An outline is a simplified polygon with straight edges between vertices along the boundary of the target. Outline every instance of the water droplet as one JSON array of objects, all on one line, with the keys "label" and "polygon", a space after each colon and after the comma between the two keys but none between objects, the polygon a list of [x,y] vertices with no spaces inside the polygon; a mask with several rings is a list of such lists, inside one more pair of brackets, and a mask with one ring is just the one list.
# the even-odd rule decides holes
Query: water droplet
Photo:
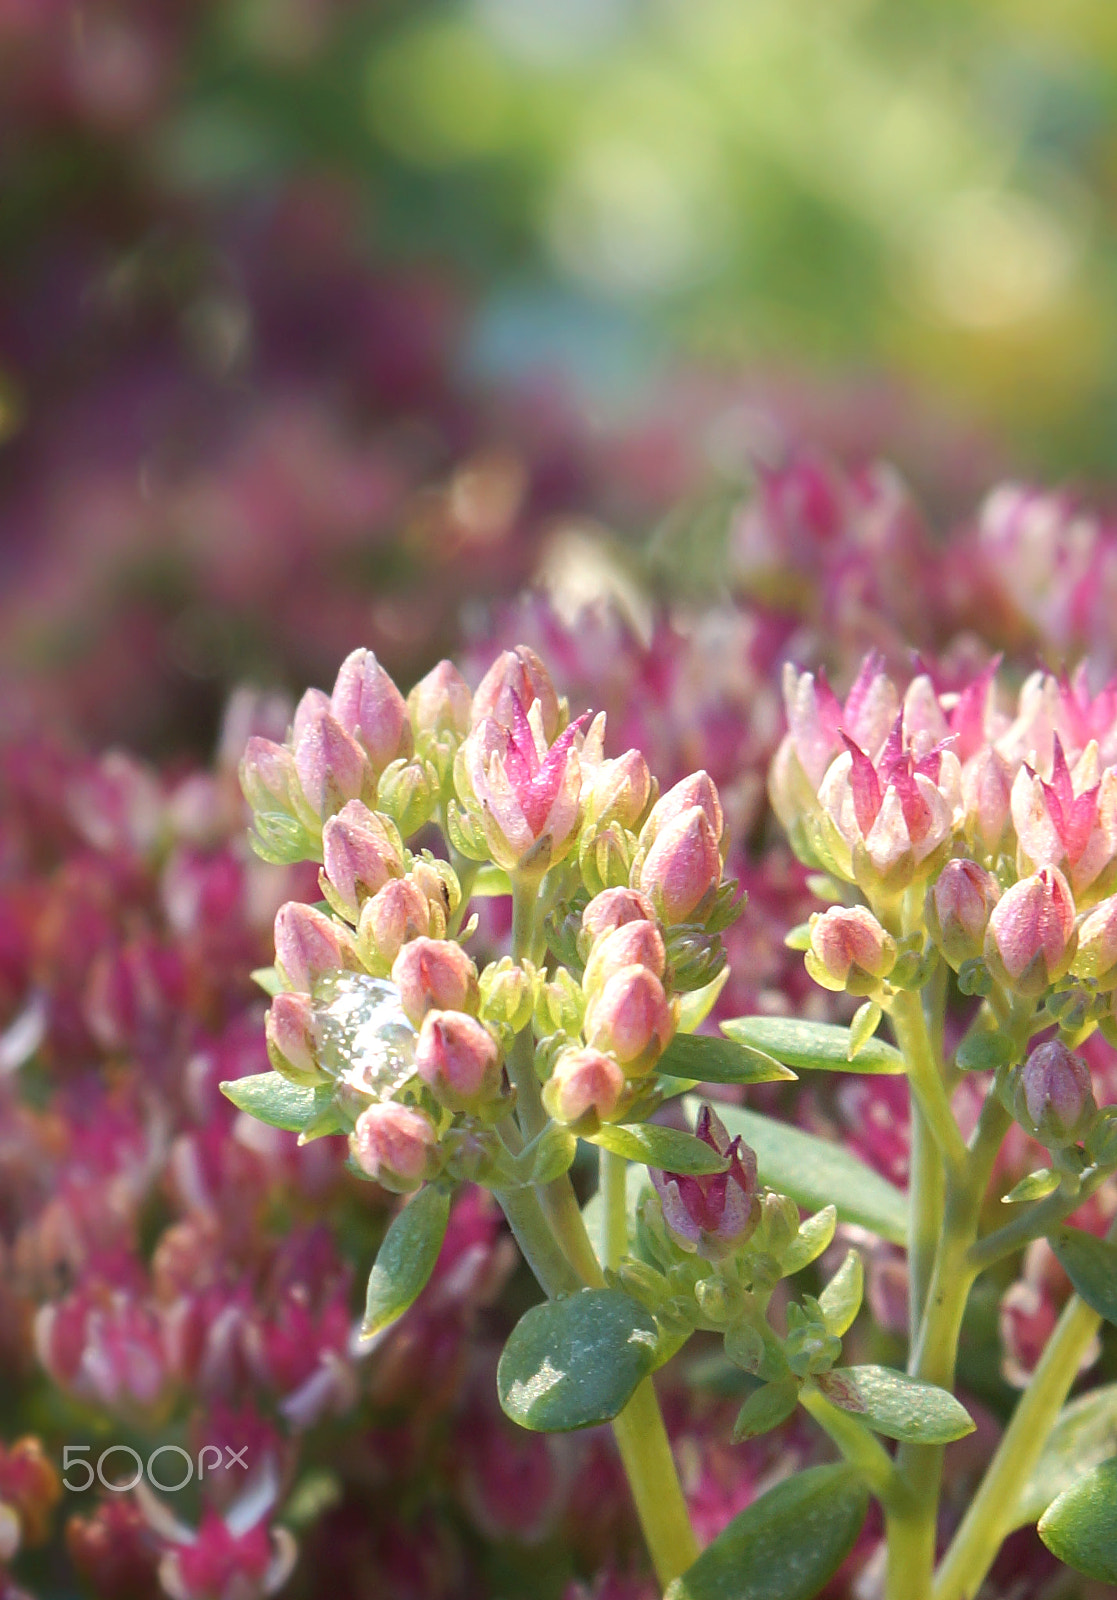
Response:
[{"label": "water droplet", "polygon": [[358,1092],[380,1100],[392,1097],[415,1074],[414,1055],[416,1032],[401,1008],[398,988],[391,983],[362,974],[338,973],[323,980],[315,990],[315,1016],[320,1061],[325,1070]]}]

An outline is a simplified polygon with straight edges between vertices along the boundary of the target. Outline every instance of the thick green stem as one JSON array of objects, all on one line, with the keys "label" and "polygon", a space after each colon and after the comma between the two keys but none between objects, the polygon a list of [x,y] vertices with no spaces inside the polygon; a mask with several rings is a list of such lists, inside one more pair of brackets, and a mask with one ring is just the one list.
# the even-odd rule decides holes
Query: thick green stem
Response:
[{"label": "thick green stem", "polygon": [[545,1217],[535,1192],[530,1189],[522,1188],[497,1192],[496,1196],[524,1258],[548,1298],[576,1291],[581,1285],[578,1275],[559,1246]]},{"label": "thick green stem", "polygon": [[651,1377],[644,1379],[612,1426],[660,1586],[665,1588],[697,1559],[699,1548],[692,1527]]},{"label": "thick green stem", "polygon": [[898,1505],[902,1500],[902,1488],[893,1470],[892,1460],[877,1438],[856,1418],[833,1404],[809,1382],[800,1389],[799,1401],[819,1424],[850,1463],[859,1469],[872,1491],[883,1505]]},{"label": "thick green stem", "polygon": [[941,1063],[937,1061],[920,994],[912,991],[900,991],[893,998],[890,1015],[904,1059],[911,1089],[948,1171],[960,1169],[965,1159],[965,1145],[953,1115],[944,1082]]},{"label": "thick green stem", "polygon": [[627,1183],[628,1161],[624,1158],[599,1146],[599,1179],[604,1217],[603,1240],[603,1265],[610,1270],[616,1270],[628,1248]]}]

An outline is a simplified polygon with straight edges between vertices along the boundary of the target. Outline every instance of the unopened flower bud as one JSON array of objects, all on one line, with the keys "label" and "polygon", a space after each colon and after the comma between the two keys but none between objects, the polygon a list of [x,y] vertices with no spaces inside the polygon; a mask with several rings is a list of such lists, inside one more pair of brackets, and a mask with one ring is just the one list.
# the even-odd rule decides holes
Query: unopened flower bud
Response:
[{"label": "unopened flower bud", "polygon": [[1048,867],[1020,881],[1006,891],[991,913],[985,943],[985,957],[996,977],[1003,979],[1017,994],[1037,998],[1053,982],[1066,973],[1075,952],[1075,907],[1069,886],[1059,869]]},{"label": "unopened flower bud", "polygon": [[389,1190],[400,1193],[411,1192],[438,1172],[438,1133],[430,1117],[421,1110],[391,1101],[371,1105],[360,1114],[348,1142],[354,1162],[370,1177]]},{"label": "unopened flower bud", "polygon": [[311,810],[320,820],[332,815],[353,799],[370,798],[374,788],[374,777],[363,749],[330,712],[321,710],[308,718],[297,737],[294,752],[294,761],[301,789]]},{"label": "unopened flower bud", "polygon": [[425,853],[414,860],[409,876],[428,900],[432,937],[444,937],[450,918],[457,910],[461,902],[461,889],[456,873],[448,862],[435,858]]},{"label": "unopened flower bud", "polygon": [[538,1034],[544,1036],[557,1032],[574,1036],[581,1030],[585,1009],[585,997],[580,986],[565,967],[558,967],[552,979],[539,983],[535,1004],[535,1017]]},{"label": "unopened flower bud", "polygon": [[340,914],[355,922],[363,902],[376,893],[390,880],[404,875],[405,865],[394,830],[376,813],[359,801],[350,801],[323,828],[324,891]]},{"label": "unopened flower bud", "polygon": [[866,995],[877,992],[881,980],[892,971],[897,959],[897,943],[868,908],[835,906],[823,913],[814,913],[810,918],[810,946],[805,958],[807,969],[813,979],[823,987],[837,992],[846,991],[855,995]]},{"label": "unopened flower bud", "polygon": [[256,735],[248,740],[240,767],[240,783],[245,799],[254,813],[276,812],[293,813],[295,809],[293,796],[299,784],[293,754],[288,747]]},{"label": "unopened flower bud", "polygon": [[274,932],[277,964],[293,989],[309,994],[320,978],[340,970],[359,971],[360,963],[354,945],[346,930],[332,919],[314,908],[299,902],[287,902],[276,914]]},{"label": "unopened flower bud", "polygon": [[412,749],[412,732],[406,704],[397,687],[369,649],[356,649],[348,656],[339,670],[331,698],[331,708],[334,716],[346,731],[360,742],[367,754],[375,774],[379,776],[392,761],[410,756]]},{"label": "unopened flower bud", "polygon": [[666,967],[666,956],[663,938],[656,924],[642,920],[625,924],[595,942],[583,978],[583,988],[589,996],[604,986],[608,979],[623,968],[634,964],[644,966],[662,981]]},{"label": "unopened flower bud", "polygon": [[430,903],[411,877],[391,880],[364,904],[358,926],[359,946],[375,975],[387,975],[407,940],[431,934]]},{"label": "unopened flower bud", "polygon": [[486,1021],[500,1029],[506,1029],[513,1034],[520,1032],[531,1019],[535,998],[536,970],[530,962],[516,963],[508,955],[489,965],[480,974],[481,1009]]},{"label": "unopened flower bud", "polygon": [[392,980],[399,990],[402,1009],[417,1027],[428,1010],[444,1010],[477,1013],[480,997],[477,971],[473,961],[456,941],[418,937],[403,945],[392,967]]},{"label": "unopened flower bud", "polygon": [[542,1092],[543,1103],[550,1116],[559,1122],[570,1125],[592,1117],[601,1123],[610,1119],[618,1108],[626,1089],[625,1073],[612,1057],[593,1049],[570,1049],[561,1053]]},{"label": "unopened flower bud", "polygon": [[665,923],[672,924],[689,920],[714,895],[721,878],[721,864],[717,836],[705,810],[697,804],[671,820],[659,831],[651,848],[639,869],[637,887],[649,896]]},{"label": "unopened flower bud", "polygon": [[631,748],[618,758],[603,762],[595,771],[584,773],[582,796],[588,820],[599,827],[614,821],[629,829],[636,826],[648,803],[651,793],[652,778],[647,763],[641,752]]},{"label": "unopened flower bud", "polygon": [[676,1013],[668,1002],[661,982],[654,972],[641,965],[631,965],[616,972],[590,1002],[585,1017],[585,1037],[591,1047],[611,1053],[618,1059],[628,1076],[638,1076],[650,1070],[669,1043],[675,1031]]},{"label": "unopened flower bud", "polygon": [[513,718],[512,701],[516,697],[526,713],[534,701],[539,704],[542,729],[547,743],[552,744],[559,732],[563,713],[550,673],[537,655],[528,646],[520,645],[501,654],[486,673],[473,697],[471,716],[475,727],[486,717],[491,717],[507,729],[511,727]]},{"label": "unopened flower bud", "polygon": [[715,842],[720,843],[724,828],[724,815],[716,786],[706,771],[699,771],[688,776],[675,785],[656,802],[642,831],[641,843],[648,845],[659,837],[666,827],[685,815],[694,807],[699,807],[705,815],[715,838]]},{"label": "unopened flower bud", "polygon": [[1094,981],[1101,990],[1106,991],[1117,987],[1117,896],[1113,896],[1097,905],[1079,926],[1077,951],[1071,969],[1076,976]]},{"label": "unopened flower bud", "polygon": [[602,827],[589,827],[583,831],[578,852],[578,863],[584,885],[592,895],[609,888],[626,886],[631,875],[635,839],[618,821],[613,821]]},{"label": "unopened flower bud", "polygon": [[469,731],[471,723],[472,694],[464,678],[450,661],[444,659],[414,686],[406,700],[414,735],[418,738],[423,735],[449,733],[464,737]]},{"label": "unopened flower bud", "polygon": [[1018,1121],[1041,1143],[1051,1149],[1075,1143],[1084,1136],[1097,1112],[1088,1065],[1082,1056],[1072,1053],[1059,1039],[1052,1039],[1038,1046],[1028,1057],[1018,1075],[1014,1099],[1014,1111]]},{"label": "unopened flower bud", "polygon": [[455,1112],[474,1112],[497,1099],[501,1091],[502,1077],[500,1054],[496,1041],[484,1026],[474,1018],[458,1011],[429,1011],[423,1020],[415,1050],[415,1063],[419,1074],[442,1105]]},{"label": "unopened flower bud", "polygon": [[664,1220],[681,1246],[713,1261],[732,1252],[753,1234],[761,1217],[757,1193],[757,1158],[740,1136],[730,1140],[727,1130],[708,1105],[702,1106],[697,1120],[696,1135],[729,1161],[728,1171],[712,1175],[683,1175],[649,1169],[649,1174],[660,1199]]},{"label": "unopened flower bud", "polygon": [[377,790],[377,805],[394,820],[404,838],[410,838],[429,821],[439,800],[441,785],[437,771],[430,763],[413,758],[391,762],[381,775]]},{"label": "unopened flower bud", "polygon": [[656,921],[656,912],[648,896],[630,888],[618,887],[608,889],[596,895],[585,908],[582,919],[582,929],[591,941],[595,941],[625,924],[639,920]]},{"label": "unopened flower bud", "polygon": [[934,942],[952,969],[958,971],[963,963],[981,957],[990,915],[1000,896],[1000,888],[993,875],[972,860],[952,859],[946,863],[926,896],[925,913],[928,929]]},{"label": "unopened flower bud", "polygon": [[273,999],[265,1020],[265,1034],[269,1058],[274,1069],[294,1083],[313,1086],[326,1080],[326,1075],[318,1065],[314,1031],[313,1006],[309,993],[279,992]]},{"label": "unopened flower bud", "polygon": [[1012,783],[1011,769],[1003,756],[990,746],[985,746],[970,759],[962,770],[961,787],[967,834],[989,854],[999,853],[1010,816]]}]

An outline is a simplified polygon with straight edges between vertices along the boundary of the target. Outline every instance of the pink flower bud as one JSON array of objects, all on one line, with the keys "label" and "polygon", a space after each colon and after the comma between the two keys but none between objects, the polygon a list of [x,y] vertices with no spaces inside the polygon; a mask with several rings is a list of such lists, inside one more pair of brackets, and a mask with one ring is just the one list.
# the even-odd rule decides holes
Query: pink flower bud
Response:
[{"label": "pink flower bud", "polygon": [[549,672],[537,655],[528,646],[520,645],[501,654],[486,673],[473,697],[472,720],[475,727],[486,717],[491,717],[507,730],[513,727],[513,700],[518,700],[525,714],[534,702],[539,702],[542,729],[547,744],[552,744],[559,732],[561,713],[558,697]]},{"label": "pink flower bud", "polygon": [[962,770],[961,788],[967,830],[982,848],[991,854],[999,851],[1010,815],[1012,782],[1010,765],[1001,754],[990,746],[985,746],[973,755]]},{"label": "pink flower bud", "polygon": [[704,902],[711,898],[721,880],[721,863],[716,832],[704,808],[696,805],[669,821],[658,833],[639,870],[637,887],[651,898],[664,922],[669,925],[682,922],[701,912]]},{"label": "pink flower bud", "polygon": [[412,754],[412,732],[406,704],[397,687],[369,649],[356,649],[346,658],[338,672],[330,702],[333,715],[347,732],[356,738],[367,752],[377,777],[392,760]]},{"label": "pink flower bud", "polygon": [[756,1230],[761,1214],[757,1196],[758,1174],[756,1155],[739,1136],[730,1141],[727,1130],[708,1105],[703,1106],[697,1119],[696,1135],[730,1162],[728,1170],[720,1174],[695,1176],[648,1170],[662,1205],[664,1220],[682,1246],[712,1260],[732,1252]]},{"label": "pink flower bud", "polygon": [[399,990],[402,1009],[417,1027],[429,1009],[476,1013],[480,999],[477,969],[468,955],[456,941],[418,937],[403,946],[393,965],[391,978]]},{"label": "pink flower bud", "polygon": [[296,739],[294,761],[300,784],[308,804],[316,816],[323,819],[340,810],[347,801],[369,795],[373,787],[373,775],[363,750],[329,711],[320,711],[308,719]]},{"label": "pink flower bud", "polygon": [[430,903],[416,883],[409,877],[391,880],[366,902],[362,910],[358,927],[358,937],[362,951],[368,954],[370,962],[378,973],[388,973],[405,943],[413,938],[429,935],[431,931]]},{"label": "pink flower bud", "polygon": [[276,916],[274,929],[276,960],[294,990],[310,993],[317,982],[326,975],[341,970],[360,970],[360,964],[354,947],[346,931],[332,919],[316,909],[299,902],[289,902],[282,906]]},{"label": "pink flower bud", "polygon": [[1092,980],[1103,990],[1117,987],[1117,895],[1101,902],[1079,925],[1077,951],[1071,969],[1076,976]]},{"label": "pink flower bud", "polygon": [[646,761],[640,751],[631,749],[614,760],[604,761],[592,774],[587,768],[583,773],[583,799],[586,805],[587,817],[599,826],[615,821],[630,829],[635,827],[646,807],[651,794],[651,775]]},{"label": "pink flower bud", "polygon": [[416,1046],[415,1059],[417,1071],[442,1105],[455,1112],[473,1112],[494,1101],[500,1094],[502,1081],[500,1054],[496,1041],[483,1025],[474,1018],[458,1011],[429,1011],[424,1018]]},{"label": "pink flower bud", "polygon": [[373,1104],[361,1113],[350,1136],[349,1145],[353,1160],[367,1175],[394,1192],[404,1193],[416,1189],[426,1180],[434,1176],[438,1169],[438,1133],[430,1117],[420,1110],[391,1101]]},{"label": "pink flower bud", "polygon": [[595,941],[625,924],[640,920],[655,921],[656,913],[650,899],[636,890],[618,887],[604,890],[593,898],[586,907],[582,919],[582,928],[591,941]]},{"label": "pink flower bud", "polygon": [[716,786],[704,770],[690,775],[678,783],[658,800],[650,814],[641,836],[641,841],[646,844],[656,839],[668,825],[686,814],[694,807],[699,807],[704,813],[709,823],[716,841],[720,843],[724,828],[724,816]]},{"label": "pink flower bud", "polygon": [[512,693],[509,704],[509,727],[490,717],[476,725],[460,749],[455,766],[455,782],[461,802],[478,816],[491,858],[508,871],[541,875],[571,849],[580,820],[581,767],[575,743],[581,724],[570,724],[551,746],[546,744],[539,721],[530,719],[522,702]]},{"label": "pink flower bud", "polygon": [[473,697],[467,683],[455,666],[449,660],[443,660],[415,685],[408,696],[407,703],[414,735],[452,733],[463,737],[469,732]]},{"label": "pink flower bud", "polygon": [[583,988],[588,995],[603,987],[610,977],[623,968],[634,964],[645,967],[662,980],[666,967],[665,944],[657,926],[652,922],[641,920],[622,925],[594,943],[583,980]]},{"label": "pink flower bud", "polygon": [[606,1121],[616,1112],[626,1088],[625,1073],[612,1057],[593,1049],[571,1049],[561,1053],[542,1092],[543,1103],[550,1116],[564,1124],[576,1124],[591,1115],[599,1122]]},{"label": "pink flower bud", "polygon": [[630,965],[615,973],[594,997],[587,1008],[584,1031],[587,1042],[593,1048],[611,1053],[620,1061],[628,1076],[639,1076],[649,1071],[673,1037],[676,1019],[659,978],[644,966]]},{"label": "pink flower bud", "polygon": [[1028,1056],[1018,1078],[1014,1100],[1016,1116],[1029,1133],[1050,1149],[1074,1143],[1083,1136],[1097,1112],[1088,1065],[1083,1057],[1073,1053],[1057,1038],[1040,1045]]},{"label": "pink flower bud", "polygon": [[807,954],[807,970],[821,986],[834,991],[847,991],[853,994],[867,994],[877,991],[880,981],[893,969],[897,954],[896,943],[868,908],[835,906],[823,913],[814,913],[810,919],[810,948]]},{"label": "pink flower bud", "polygon": [[1067,971],[1075,949],[1074,927],[1075,907],[1069,886],[1058,868],[1047,868],[1022,880],[1007,890],[991,913],[985,943],[985,955],[996,975],[1001,977],[1021,996],[1036,997]]},{"label": "pink flower bud", "polygon": [[323,830],[324,875],[332,892],[331,900],[341,914],[356,922],[362,902],[382,889],[389,880],[404,876],[405,865],[394,833],[381,817],[358,800],[347,803],[338,814],[327,822]]},{"label": "pink flower bud", "polygon": [[993,875],[970,859],[953,859],[947,862],[927,895],[925,913],[931,937],[951,967],[956,971],[965,961],[981,956],[990,915],[1000,896],[1000,888]]},{"label": "pink flower bud", "polygon": [[279,811],[289,813],[294,809],[293,797],[298,781],[293,754],[291,750],[266,738],[257,736],[249,739],[240,768],[240,781],[243,794],[253,812]]},{"label": "pink flower bud", "polygon": [[313,1022],[313,1008],[310,996],[304,993],[282,992],[274,997],[266,1017],[265,1032],[269,1058],[274,1069],[295,1083],[311,1085],[323,1082],[325,1076],[318,1065]]}]

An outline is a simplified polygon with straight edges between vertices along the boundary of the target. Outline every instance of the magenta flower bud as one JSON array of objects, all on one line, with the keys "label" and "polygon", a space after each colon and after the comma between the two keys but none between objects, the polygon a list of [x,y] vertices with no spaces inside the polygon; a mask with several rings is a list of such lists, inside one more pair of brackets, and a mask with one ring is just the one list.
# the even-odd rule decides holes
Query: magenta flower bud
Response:
[{"label": "magenta flower bud", "polygon": [[458,751],[454,775],[458,798],[480,826],[490,858],[508,871],[541,878],[546,870],[565,855],[574,844],[580,820],[581,769],[576,743],[581,722],[570,724],[549,747],[539,718],[513,694],[510,700],[509,727],[490,717],[476,725]]},{"label": "magenta flower bud", "polygon": [[282,906],[276,915],[274,929],[276,960],[292,989],[308,994],[322,977],[339,970],[360,970],[360,963],[348,932],[332,919],[316,909],[299,902],[288,902]]},{"label": "magenta flower bud", "polygon": [[950,966],[957,971],[964,962],[982,955],[989,918],[1000,897],[1000,888],[994,876],[972,860],[953,859],[947,862],[927,894],[925,908],[927,925],[934,942]]},{"label": "magenta flower bud", "polygon": [[1082,1056],[1072,1053],[1059,1039],[1052,1039],[1038,1046],[1027,1058],[1017,1080],[1014,1101],[1015,1115],[1028,1132],[1050,1149],[1075,1143],[1085,1135],[1097,1112],[1088,1065]]},{"label": "magenta flower bud", "polygon": [[586,1040],[591,1047],[615,1055],[629,1077],[640,1076],[650,1070],[675,1034],[676,1014],[667,1000],[662,983],[654,973],[644,966],[630,965],[615,973],[588,1004],[584,1027]]},{"label": "magenta flower bud", "polygon": [[623,925],[639,920],[656,921],[655,909],[647,895],[632,889],[618,887],[604,890],[593,898],[586,907],[582,919],[582,928],[593,943]]},{"label": "magenta flower bud", "polygon": [[399,1193],[411,1192],[438,1172],[438,1133],[431,1118],[420,1110],[390,1100],[367,1107],[358,1118],[348,1142],[352,1159],[366,1174],[386,1188]]},{"label": "magenta flower bud", "polygon": [[449,733],[464,737],[471,729],[473,696],[464,678],[451,661],[443,660],[414,686],[407,698],[407,704],[414,735]]},{"label": "magenta flower bud", "polygon": [[664,1220],[682,1247],[713,1261],[730,1253],[749,1238],[760,1222],[757,1157],[739,1135],[731,1141],[723,1124],[708,1105],[703,1105],[696,1123],[696,1135],[730,1162],[727,1172],[704,1176],[683,1175],[649,1169],[649,1173],[662,1205]]},{"label": "magenta flower bud", "polygon": [[375,975],[387,975],[405,943],[414,938],[429,935],[431,931],[430,903],[420,888],[410,877],[391,880],[366,902],[361,912],[358,928],[359,945]]},{"label": "magenta flower bud", "polygon": [[360,742],[366,752],[377,777],[389,763],[398,758],[411,756],[413,746],[411,725],[406,704],[398,688],[369,649],[356,649],[346,658],[338,672],[330,702],[333,715],[347,732]]},{"label": "magenta flower bud", "polygon": [[301,788],[314,815],[322,820],[340,810],[347,801],[371,795],[374,788],[374,777],[363,750],[329,711],[320,710],[306,720],[296,739],[294,761]]},{"label": "magenta flower bud", "polygon": [[615,759],[603,762],[593,772],[587,767],[583,773],[583,795],[587,816],[595,825],[604,825],[614,821],[629,829],[635,828],[647,805],[652,791],[652,778],[646,761],[640,751],[631,749]]},{"label": "magenta flower bud", "polygon": [[429,1011],[423,1019],[415,1050],[415,1062],[418,1073],[442,1105],[454,1112],[476,1112],[497,1099],[501,1092],[502,1072],[499,1048],[493,1037],[481,1023],[472,1017],[458,1011]]},{"label": "magenta flower bud", "polygon": [[317,1061],[312,1002],[308,993],[281,992],[274,997],[265,1020],[265,1034],[269,1058],[274,1069],[293,1082],[305,1085],[313,1085],[323,1082],[326,1078]]},{"label": "magenta flower bud", "polygon": [[867,907],[834,906],[825,912],[813,914],[810,919],[810,947],[806,955],[807,970],[815,981],[827,989],[859,995],[875,993],[896,962],[897,952],[896,942]]},{"label": "magenta flower bud", "polygon": [[569,1125],[593,1118],[598,1122],[610,1120],[622,1102],[626,1087],[625,1073],[612,1057],[593,1049],[571,1049],[561,1052],[542,1092],[544,1107],[555,1121]]},{"label": "magenta flower bud", "polygon": [[642,920],[625,924],[595,941],[583,979],[583,988],[589,996],[603,987],[610,977],[623,968],[640,964],[662,980],[667,967],[664,941],[655,923]]},{"label": "magenta flower bud", "polygon": [[1066,880],[1058,869],[1049,867],[1023,879],[1006,891],[991,913],[985,941],[985,956],[995,974],[1022,996],[1036,997],[1067,971],[1075,952],[1075,904]]},{"label": "magenta flower bud", "polygon": [[638,870],[638,888],[649,896],[664,922],[669,925],[686,921],[696,914],[700,916],[705,904],[712,899],[721,878],[721,863],[717,835],[705,809],[697,804],[670,821],[662,828]]},{"label": "magenta flower bud", "polygon": [[513,727],[513,701],[517,700],[525,713],[530,710],[533,703],[538,701],[543,734],[547,744],[552,744],[558,735],[563,712],[550,674],[538,656],[528,646],[520,645],[501,654],[485,674],[472,699],[472,722],[475,727],[489,716],[506,729]]},{"label": "magenta flower bud", "polygon": [[1117,896],[1112,896],[1095,907],[1079,926],[1077,950],[1071,969],[1076,976],[1091,980],[1103,991],[1117,987]]},{"label": "magenta flower bud", "polygon": [[473,961],[456,941],[418,937],[403,945],[392,967],[392,980],[399,990],[402,1009],[417,1027],[429,1010],[476,1012],[481,1002],[477,970]]},{"label": "magenta flower bud", "polygon": [[356,922],[363,901],[375,894],[390,880],[404,876],[405,864],[394,832],[381,817],[358,800],[347,803],[338,814],[327,822],[323,830],[324,890],[339,913]]},{"label": "magenta flower bud", "polygon": [[658,800],[650,814],[641,836],[642,843],[648,844],[657,839],[665,828],[697,806],[703,811],[719,845],[724,831],[724,816],[717,788],[704,769],[690,775],[678,783]]}]

